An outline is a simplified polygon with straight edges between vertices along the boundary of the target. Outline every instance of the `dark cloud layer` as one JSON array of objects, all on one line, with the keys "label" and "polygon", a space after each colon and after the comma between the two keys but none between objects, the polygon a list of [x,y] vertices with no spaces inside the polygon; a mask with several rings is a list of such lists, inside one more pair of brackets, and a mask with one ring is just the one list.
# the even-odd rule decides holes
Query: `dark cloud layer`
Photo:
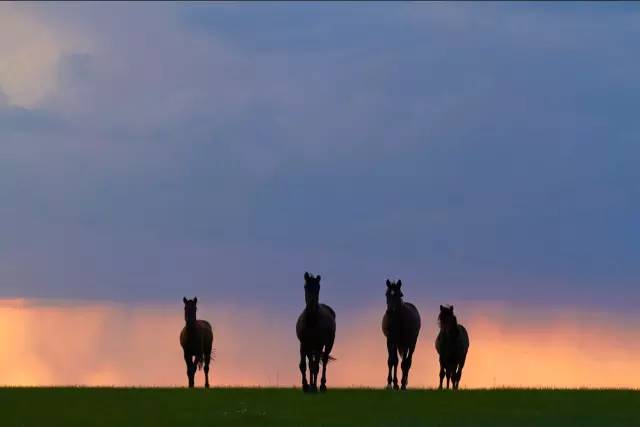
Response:
[{"label": "dark cloud layer", "polygon": [[640,259],[638,140],[640,128],[633,112],[638,111],[640,62],[636,56],[638,10],[622,5],[591,5],[319,4],[296,5],[291,3],[158,6],[67,6],[24,9],[47,25],[74,28],[91,42],[86,49],[62,54],[56,68],[58,88],[37,107],[25,108],[0,97],[0,216],[0,296],[165,300],[196,293],[209,298],[259,301],[294,310],[304,269],[324,274],[323,294],[347,307],[360,300],[383,300],[379,290],[387,277],[402,277],[418,296],[440,300],[491,299],[631,307],[637,302]]}]

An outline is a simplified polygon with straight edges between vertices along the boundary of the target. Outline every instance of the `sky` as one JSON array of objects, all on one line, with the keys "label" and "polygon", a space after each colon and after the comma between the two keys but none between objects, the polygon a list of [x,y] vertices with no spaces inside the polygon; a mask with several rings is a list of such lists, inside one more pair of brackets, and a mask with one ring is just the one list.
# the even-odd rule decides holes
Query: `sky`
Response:
[{"label": "sky", "polygon": [[[262,313],[256,324],[271,324],[285,346],[295,347],[292,325],[303,304],[303,272],[323,275],[321,299],[357,324],[369,324],[367,349],[377,344],[386,278],[402,279],[406,297],[422,310],[425,346],[431,346],[436,309],[440,303],[456,304],[482,337],[489,337],[505,323],[521,326],[500,334],[520,356],[539,327],[563,343],[557,351],[575,352],[596,367],[600,357],[583,351],[580,342],[597,342],[597,331],[614,340],[619,360],[637,360],[640,353],[628,340],[640,324],[640,224],[640,123],[636,118],[640,103],[640,6],[632,3],[306,3],[149,3],[0,3],[0,290],[2,330],[15,323],[12,316],[43,316],[62,330],[73,324],[77,311],[116,321],[122,312],[142,312],[139,322],[160,322],[171,330],[181,327],[182,296],[196,296],[208,308],[198,313],[232,329],[235,321]],[[102,383],[86,376],[50,377],[56,367],[46,365],[33,383]],[[0,351],[0,360],[58,345],[29,342],[19,349]],[[556,383],[549,373],[550,384],[605,384],[582,373]],[[180,376],[167,376],[136,377],[143,383],[173,384]],[[490,386],[477,361],[472,384]],[[125,384],[126,369],[102,380]],[[551,357],[563,370],[570,357]],[[531,384],[512,375],[504,384]],[[433,350],[425,347],[424,362],[433,363]],[[237,383],[246,384],[264,379],[258,374]],[[630,385],[623,378],[606,384]],[[120,367],[134,369],[124,358]]]},{"label": "sky", "polygon": [[[0,342],[12,343],[0,349],[0,384],[27,386],[54,385],[114,386],[186,386],[187,379],[177,334],[184,321],[181,313],[169,305],[124,306],[120,304],[88,302],[69,304],[65,302],[6,300],[0,303]],[[461,382],[461,388],[526,387],[577,387],[638,388],[640,373],[636,368],[640,346],[640,322],[630,323],[633,328],[620,328],[615,316],[564,310],[547,312],[543,320],[537,311],[522,305],[465,303],[457,306],[470,333],[470,348]],[[298,347],[287,315],[261,308],[238,314],[242,306],[204,302],[199,311],[214,313],[214,357],[210,373],[213,386],[242,386],[283,387],[300,386]],[[337,359],[327,366],[328,387],[386,386],[387,368],[386,344],[380,329],[381,314],[378,307],[358,307],[337,315],[338,325],[333,355]],[[436,323],[427,321],[437,314],[437,308],[426,306],[421,311],[423,322],[409,377],[409,388],[435,388],[438,383],[438,362],[433,342],[437,329]],[[201,371],[196,376],[196,386],[202,387],[205,379]]]}]

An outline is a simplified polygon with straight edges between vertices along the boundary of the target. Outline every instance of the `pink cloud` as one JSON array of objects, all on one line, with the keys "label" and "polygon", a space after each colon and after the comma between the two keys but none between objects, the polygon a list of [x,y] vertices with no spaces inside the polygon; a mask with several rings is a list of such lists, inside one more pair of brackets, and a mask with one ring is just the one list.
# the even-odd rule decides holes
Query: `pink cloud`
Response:
[{"label": "pink cloud", "polygon": [[[45,385],[184,386],[186,379],[178,337],[183,321],[180,306],[129,306],[101,303],[62,304],[24,300],[6,300],[0,303],[0,385]],[[640,329],[636,323],[608,320],[607,314],[570,311],[537,313],[532,310],[515,310],[509,306],[483,303],[471,303],[458,306],[460,320],[470,330],[471,346],[461,386],[470,388],[500,386],[591,387],[638,387],[640,375],[634,368],[640,354]],[[299,382],[297,342],[294,333],[294,316],[289,319],[257,307],[213,306],[203,303],[198,313],[213,322],[216,356],[212,369],[213,385],[260,386],[297,386]],[[337,359],[328,369],[329,386],[383,386],[386,378],[386,346],[379,326],[383,307],[346,315],[338,314],[338,328],[334,354]],[[432,387],[436,386],[438,366],[433,341],[436,333],[435,310],[422,312],[423,326],[410,377],[411,387]]]}]

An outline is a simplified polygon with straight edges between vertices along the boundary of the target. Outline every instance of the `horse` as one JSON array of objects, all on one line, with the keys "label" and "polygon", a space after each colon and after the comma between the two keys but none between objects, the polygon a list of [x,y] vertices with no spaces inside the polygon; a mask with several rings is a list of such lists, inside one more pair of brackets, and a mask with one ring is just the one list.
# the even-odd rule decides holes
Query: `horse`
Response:
[{"label": "horse", "polygon": [[212,328],[209,322],[196,319],[197,303],[197,296],[192,300],[183,297],[185,318],[185,325],[180,334],[180,343],[183,350],[185,363],[186,363],[189,388],[193,388],[196,369],[201,369],[204,363],[205,383],[205,388],[209,388],[209,368],[213,344],[213,335]]},{"label": "horse", "polygon": [[[300,359],[299,368],[302,375],[302,391],[307,392],[316,392],[320,360],[323,366],[320,389],[321,393],[326,391],[326,370],[329,360],[335,360],[330,354],[334,345],[336,326],[336,313],[329,305],[319,303],[319,296],[321,275],[315,277],[305,271],[304,278],[305,282],[304,286],[306,306],[298,318],[296,325],[296,334],[300,344]],[[309,383],[306,377],[306,358],[309,362]]]},{"label": "horse", "polygon": [[435,346],[439,356],[440,369],[439,376],[439,389],[442,390],[443,386],[443,379],[446,374],[447,382],[447,389],[449,389],[451,378],[454,390],[458,389],[469,346],[469,339],[467,331],[464,326],[458,324],[454,311],[454,307],[440,305],[440,312],[438,318],[440,330],[435,342]]},{"label": "horse", "polygon": [[387,289],[386,293],[387,307],[382,320],[382,330],[387,340],[388,362],[387,390],[391,388],[393,369],[393,389],[398,390],[397,368],[399,352],[402,359],[401,367],[402,371],[401,389],[406,391],[409,372],[421,325],[421,320],[418,310],[412,303],[402,301],[403,295],[401,291],[402,281],[398,279],[397,283],[386,280]]}]

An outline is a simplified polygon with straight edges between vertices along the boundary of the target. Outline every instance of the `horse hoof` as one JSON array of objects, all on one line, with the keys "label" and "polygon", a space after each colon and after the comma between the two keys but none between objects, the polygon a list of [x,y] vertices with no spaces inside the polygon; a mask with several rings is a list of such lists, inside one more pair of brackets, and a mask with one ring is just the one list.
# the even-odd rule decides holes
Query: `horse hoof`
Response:
[{"label": "horse hoof", "polygon": [[394,384],[393,389],[395,390],[399,390],[399,386],[396,384]]},{"label": "horse hoof", "polygon": [[307,384],[303,384],[302,387],[302,391],[306,393],[307,392],[309,391],[309,386]]},{"label": "horse hoof", "polygon": [[206,389],[210,388],[210,385],[209,384],[205,384],[205,388],[208,388]]},{"label": "horse hoof", "polygon": [[327,390],[327,388],[325,384],[322,384],[320,387],[320,392],[326,392]]},{"label": "horse hoof", "polygon": [[401,388],[402,391],[406,391],[407,390],[407,386],[406,385],[402,385]]},{"label": "horse hoof", "polygon": [[318,386],[312,385],[310,387],[310,392],[313,393],[317,393],[318,390],[317,387]]},{"label": "horse hoof", "polygon": [[385,388],[387,389],[385,390],[392,390],[392,388],[391,384],[387,384]]}]

